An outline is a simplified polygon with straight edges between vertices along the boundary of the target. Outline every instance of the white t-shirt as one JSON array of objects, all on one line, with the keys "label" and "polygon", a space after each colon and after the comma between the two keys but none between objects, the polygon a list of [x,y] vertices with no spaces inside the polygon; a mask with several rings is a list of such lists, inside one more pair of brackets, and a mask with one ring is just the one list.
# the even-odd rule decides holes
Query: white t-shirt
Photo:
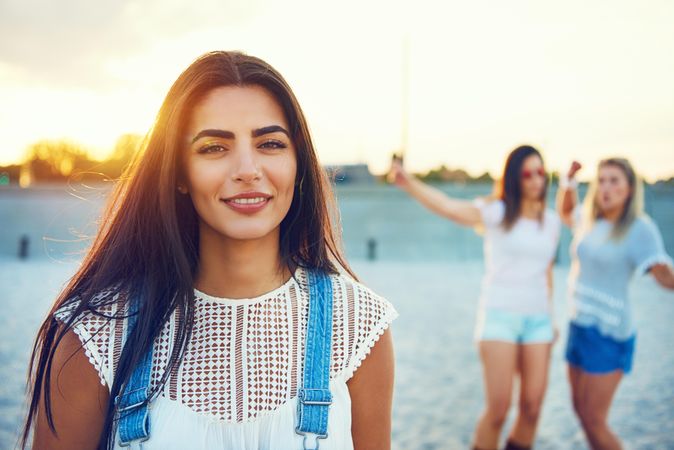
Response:
[{"label": "white t-shirt", "polygon": [[[142,444],[143,450],[278,449],[302,449],[302,436],[295,433],[297,417],[297,389],[301,387],[306,323],[308,315],[308,285],[305,269],[298,268],[293,279],[271,292],[252,299],[226,299],[213,297],[196,290],[194,328],[183,362],[169,377],[159,396],[150,403],[150,439]],[[351,433],[351,400],[346,382],[350,379],[397,313],[391,304],[361,284],[343,275],[331,275],[334,300],[330,387],[333,397],[328,424],[328,438],[320,441],[320,449],[353,449]],[[99,374],[102,385],[110,387],[113,383],[127,320],[110,320],[87,312],[77,319],[73,329],[82,341],[88,358]],[[154,343],[153,366],[150,385],[155,387],[164,371],[176,333],[176,316],[175,312]],[[98,301],[108,303],[100,308],[110,315],[126,310],[120,294],[111,290],[100,293]],[[65,306],[56,312],[55,317],[62,321],[68,318],[73,307]]]},{"label": "white t-shirt", "polygon": [[490,308],[523,314],[534,314],[549,313],[547,274],[547,268],[554,259],[558,244],[561,228],[561,221],[557,213],[550,209],[545,209],[543,221],[521,217],[517,219],[510,230],[506,231],[502,225],[505,212],[505,205],[502,200],[488,201],[478,199],[473,203],[480,211],[484,227],[484,254],[486,271],[482,282],[480,302],[482,308]]}]

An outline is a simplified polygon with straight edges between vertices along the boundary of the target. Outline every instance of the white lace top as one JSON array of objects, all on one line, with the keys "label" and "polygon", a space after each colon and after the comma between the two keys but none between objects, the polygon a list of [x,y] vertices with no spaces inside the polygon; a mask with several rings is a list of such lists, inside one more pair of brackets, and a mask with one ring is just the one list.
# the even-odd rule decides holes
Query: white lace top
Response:
[{"label": "white lace top", "polygon": [[[194,329],[182,365],[171,373],[161,393],[150,405],[151,437],[143,445],[143,450],[168,449],[284,449],[301,448],[303,438],[295,433],[297,401],[296,395],[302,379],[303,347],[308,311],[308,288],[305,270],[299,269],[284,285],[259,297],[247,299],[216,298],[196,290],[196,305]],[[361,284],[343,275],[332,275],[334,299],[333,337],[330,388],[334,396],[329,415],[328,438],[319,442],[322,450],[352,448],[350,396],[346,383],[353,375],[377,340],[398,314],[392,305]],[[83,343],[86,354],[98,372],[102,385],[112,386],[127,320],[111,320],[88,313],[79,318],[73,328]],[[176,331],[175,312],[155,342],[151,386],[157,385],[167,364]],[[74,306],[57,310],[55,317],[62,321],[68,317]],[[121,300],[108,307],[106,313],[115,314],[123,306]],[[100,297],[115,299],[120,295],[113,291],[99,293]]]}]

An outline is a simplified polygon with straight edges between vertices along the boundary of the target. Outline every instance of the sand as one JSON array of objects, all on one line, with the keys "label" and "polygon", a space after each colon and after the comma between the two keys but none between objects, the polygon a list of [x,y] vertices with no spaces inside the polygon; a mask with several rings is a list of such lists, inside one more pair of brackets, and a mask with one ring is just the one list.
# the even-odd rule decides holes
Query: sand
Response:
[{"label": "sand", "polygon": [[[467,449],[483,400],[481,371],[472,337],[482,265],[481,261],[424,263],[355,261],[354,267],[364,282],[395,305],[401,315],[392,326],[396,357],[396,377],[393,418],[393,448],[398,449]],[[631,291],[638,333],[634,371],[621,384],[613,405],[610,422],[624,442],[627,449],[672,449],[674,445],[674,329],[674,294],[660,289],[650,277],[633,280]],[[62,285],[75,270],[76,264],[44,259],[22,262],[11,259],[0,259],[3,313],[0,322],[0,449],[12,449],[23,415],[23,394],[28,356],[38,326]],[[572,412],[563,357],[566,320],[565,284],[568,268],[560,267],[555,270],[555,300],[557,321],[560,325],[561,339],[554,349],[549,385],[536,442],[536,449],[586,449],[584,437]],[[514,418],[512,409],[509,422]]]}]

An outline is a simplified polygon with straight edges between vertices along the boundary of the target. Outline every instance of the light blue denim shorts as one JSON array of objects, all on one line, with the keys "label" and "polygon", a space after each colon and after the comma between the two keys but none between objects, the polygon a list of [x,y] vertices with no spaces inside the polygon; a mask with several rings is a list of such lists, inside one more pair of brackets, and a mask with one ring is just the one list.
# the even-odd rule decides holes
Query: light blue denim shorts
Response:
[{"label": "light blue denim shorts", "polygon": [[519,344],[550,343],[554,340],[554,334],[553,325],[549,314],[545,313],[541,314],[523,314],[494,309],[484,308],[478,314],[477,322],[475,330],[475,341],[499,341]]}]

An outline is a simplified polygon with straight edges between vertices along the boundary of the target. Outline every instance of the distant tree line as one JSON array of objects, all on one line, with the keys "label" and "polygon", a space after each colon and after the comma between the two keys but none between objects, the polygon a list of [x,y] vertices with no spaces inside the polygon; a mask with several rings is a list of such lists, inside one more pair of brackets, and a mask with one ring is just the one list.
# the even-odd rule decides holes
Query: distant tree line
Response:
[{"label": "distant tree line", "polygon": [[469,184],[470,183],[490,183],[494,181],[488,171],[477,177],[473,177],[464,170],[462,169],[451,169],[442,164],[439,168],[431,170],[425,174],[419,175],[419,178],[427,182],[436,183],[443,183],[448,182]]},{"label": "distant tree line", "polygon": [[94,159],[86,148],[75,142],[67,140],[40,140],[30,145],[26,150],[24,163],[6,166],[0,166],[0,184],[20,184],[24,186],[36,183],[52,183],[65,182],[69,180],[86,181],[99,181],[119,178],[135,153],[139,150],[143,137],[135,134],[124,134],[118,139],[110,155],[104,160]]}]

